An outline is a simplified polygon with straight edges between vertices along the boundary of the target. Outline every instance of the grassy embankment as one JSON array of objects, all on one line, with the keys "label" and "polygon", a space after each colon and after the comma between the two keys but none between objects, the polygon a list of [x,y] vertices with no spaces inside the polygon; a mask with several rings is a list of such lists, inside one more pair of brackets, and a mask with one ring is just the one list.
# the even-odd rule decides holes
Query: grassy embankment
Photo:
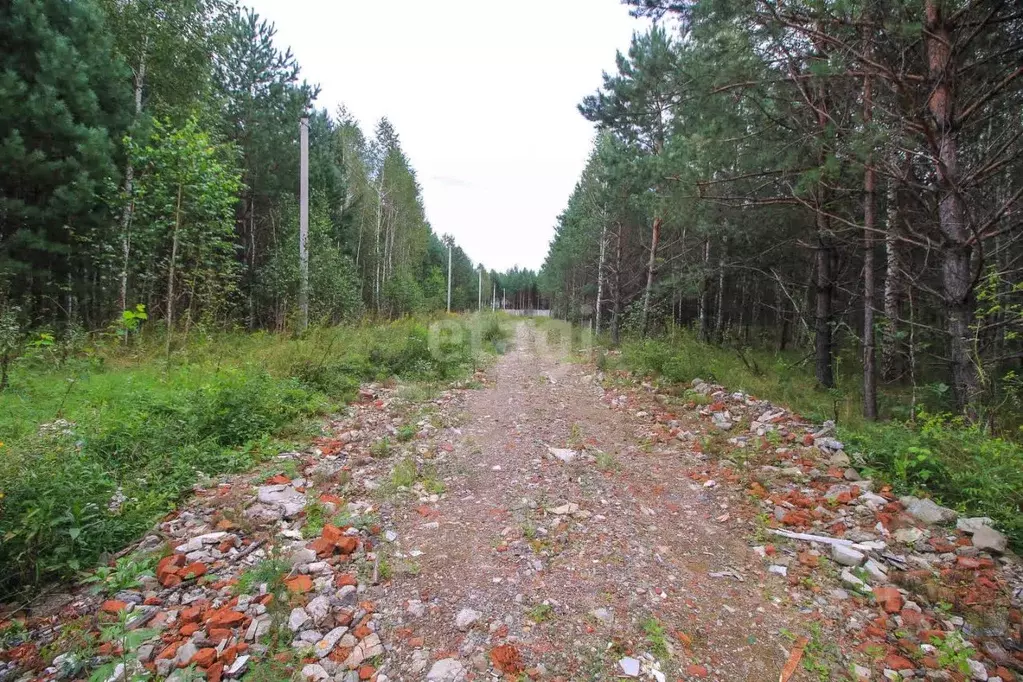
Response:
[{"label": "grassy embankment", "polygon": [[619,355],[603,355],[599,360],[607,369],[624,368],[680,387],[697,377],[724,385],[731,391],[743,391],[789,408],[818,423],[830,418],[836,420],[839,436],[849,452],[863,453],[867,475],[890,484],[901,494],[927,495],[970,516],[990,516],[1010,538],[1017,549],[1023,546],[1023,437],[1009,412],[1003,415],[1007,433],[997,437],[948,413],[947,392],[925,388],[917,390],[916,414],[912,416],[910,388],[885,389],[880,399],[884,420],[873,424],[862,419],[859,364],[850,358],[841,359],[837,389],[823,390],[816,384],[810,363],[804,363],[800,354],[761,350],[736,350],[702,343],[686,330],[677,330],[666,337],[650,340],[626,340]]},{"label": "grassy embankment", "polygon": [[[30,353],[15,366],[9,387],[0,397],[0,597],[11,597],[26,587],[85,569],[140,536],[198,482],[219,474],[248,470],[292,444],[306,442],[319,433],[319,416],[335,411],[355,396],[360,382],[390,379],[437,382],[463,377],[481,361],[480,352],[494,349],[504,336],[495,316],[451,318],[462,334],[443,335],[431,350],[428,322],[411,320],[351,327],[313,329],[300,338],[262,333],[219,333],[192,340],[166,362],[162,338],[141,336],[125,348],[113,340],[94,339],[60,356],[47,350]],[[482,350],[470,343],[473,329],[482,340]]]}]

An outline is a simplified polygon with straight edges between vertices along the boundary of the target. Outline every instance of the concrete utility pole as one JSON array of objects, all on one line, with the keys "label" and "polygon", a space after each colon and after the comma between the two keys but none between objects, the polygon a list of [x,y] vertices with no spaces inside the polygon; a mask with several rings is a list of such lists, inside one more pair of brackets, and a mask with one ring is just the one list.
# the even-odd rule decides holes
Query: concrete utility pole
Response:
[{"label": "concrete utility pole", "polygon": [[481,265],[479,271],[478,294],[478,311],[482,311],[482,276],[483,270]]},{"label": "concrete utility pole", "polygon": [[448,239],[448,271],[447,294],[447,312],[451,313],[451,299],[452,277],[452,240]]},{"label": "concrete utility pole", "polygon": [[492,311],[496,311],[496,280],[493,285],[492,304]]},{"label": "concrete utility pole", "polygon": [[300,121],[300,235],[299,243],[300,273],[300,290],[299,294],[300,316],[300,327],[302,331],[307,330],[309,315],[309,263],[308,242],[309,196],[308,182],[309,162],[309,117],[302,117]]}]

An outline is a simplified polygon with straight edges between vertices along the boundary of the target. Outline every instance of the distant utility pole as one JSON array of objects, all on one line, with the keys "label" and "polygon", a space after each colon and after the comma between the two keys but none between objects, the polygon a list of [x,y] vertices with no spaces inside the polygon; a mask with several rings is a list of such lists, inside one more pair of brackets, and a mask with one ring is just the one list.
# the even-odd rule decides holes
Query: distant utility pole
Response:
[{"label": "distant utility pole", "polygon": [[451,298],[452,276],[452,241],[449,237],[448,242],[448,271],[447,294],[447,312],[451,313]]},{"label": "distant utility pole", "polygon": [[492,304],[492,311],[496,311],[496,280],[493,285]]},{"label": "distant utility pole", "polygon": [[479,269],[478,294],[478,311],[482,311],[482,277],[483,269],[481,265]]},{"label": "distant utility pole", "polygon": [[309,316],[309,264],[308,241],[308,229],[309,209],[308,205],[309,141],[309,117],[302,117],[300,121],[300,234],[299,242],[300,274],[300,290],[299,294],[300,314],[300,327],[303,332],[307,329]]}]

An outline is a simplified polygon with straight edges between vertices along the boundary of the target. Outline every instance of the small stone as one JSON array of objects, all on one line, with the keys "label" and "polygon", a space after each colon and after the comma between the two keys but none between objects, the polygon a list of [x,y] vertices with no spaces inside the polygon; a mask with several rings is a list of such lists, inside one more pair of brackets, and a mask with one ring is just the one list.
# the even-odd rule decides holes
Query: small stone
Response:
[{"label": "small stone", "polygon": [[237,678],[242,676],[246,672],[250,658],[250,655],[242,655],[237,658],[224,673],[225,677],[232,678]]},{"label": "small stone", "polygon": [[844,566],[853,567],[861,565],[867,557],[861,552],[848,546],[836,544],[832,546],[832,559],[840,565]]},{"label": "small stone", "polygon": [[609,609],[602,607],[591,610],[590,614],[596,619],[606,624],[611,624],[614,620],[614,615]]},{"label": "small stone", "polygon": [[959,518],[956,523],[956,529],[972,535],[980,529],[984,527],[993,528],[995,524],[993,520],[987,517],[968,517],[964,518]]},{"label": "small stone", "polygon": [[329,598],[323,595],[320,595],[313,599],[305,606],[305,610],[311,620],[318,626],[322,625],[326,620],[330,614],[331,607]]},{"label": "small stone", "polygon": [[1008,543],[1008,538],[1001,533],[987,526],[982,526],[973,533],[973,545],[978,549],[1000,554],[1006,551]]},{"label": "small stone", "polygon": [[547,448],[552,456],[566,464],[573,462],[578,455],[577,451],[571,449],[561,448]]},{"label": "small stone", "polygon": [[924,537],[924,533],[921,529],[914,527],[897,529],[893,534],[894,539],[899,542],[905,544],[914,544]]},{"label": "small stone", "polygon": [[310,621],[310,617],[304,608],[298,607],[292,610],[289,617],[289,627],[292,632],[298,632]]},{"label": "small stone", "polygon": [[918,499],[911,496],[900,498],[900,502],[906,507],[906,512],[911,516],[925,523],[934,525],[952,523],[957,519],[958,513],[954,510],[939,505],[929,499]]},{"label": "small stone", "polygon": [[771,565],[768,569],[769,572],[785,577],[787,576],[787,567],[782,565]]},{"label": "small stone", "polygon": [[330,676],[322,666],[317,664],[307,664],[302,669],[301,674],[304,680],[315,682],[321,682],[330,679]]},{"label": "small stone", "polygon": [[464,608],[456,615],[455,623],[458,630],[462,631],[466,631],[471,628],[473,624],[477,622],[481,616],[479,612],[469,608]]},{"label": "small stone", "polygon": [[329,655],[343,635],[348,631],[348,627],[337,627],[328,632],[314,647],[314,652],[317,657],[321,659]]},{"label": "small stone", "polygon": [[624,657],[618,661],[618,664],[621,669],[623,674],[628,677],[638,677],[640,673],[640,660],[630,657]]},{"label": "small stone", "polygon": [[840,578],[843,583],[857,590],[862,590],[866,588],[866,584],[859,578],[853,574],[848,569],[844,569],[840,574]]},{"label": "small stone", "polygon": [[969,658],[967,662],[970,670],[971,679],[978,682],[987,682],[989,676],[983,663]]},{"label": "small stone", "polygon": [[427,682],[464,682],[466,679],[467,672],[464,666],[457,659],[447,658],[435,662],[428,673],[426,678]]}]

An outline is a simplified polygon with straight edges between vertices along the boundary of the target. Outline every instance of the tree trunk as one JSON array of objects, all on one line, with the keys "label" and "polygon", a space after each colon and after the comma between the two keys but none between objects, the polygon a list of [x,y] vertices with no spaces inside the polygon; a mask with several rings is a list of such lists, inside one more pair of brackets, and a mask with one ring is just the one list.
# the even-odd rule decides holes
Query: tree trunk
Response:
[{"label": "tree trunk", "polygon": [[[876,178],[872,155],[868,154],[866,161],[864,177],[864,292],[863,347],[863,414],[866,419],[873,421],[877,419],[877,400],[874,308],[875,292],[874,235],[876,226],[875,207]],[[869,127],[872,120],[872,81],[869,74],[864,79],[863,95],[864,99],[864,123]]]},{"label": "tree trunk", "polygon": [[946,241],[943,250],[942,281],[952,385],[958,409],[975,418],[979,387],[978,373],[971,353],[970,326],[974,318],[973,278],[971,268],[971,249],[964,202],[959,186],[958,152],[954,116],[954,94],[951,81],[956,70],[951,51],[953,40],[940,0],[925,0],[925,40],[931,89],[928,107],[934,128],[933,135],[936,144],[934,164],[938,180],[938,210],[939,226]]},{"label": "tree trunk", "polygon": [[602,301],[604,285],[604,267],[606,247],[607,231],[606,221],[602,227],[600,242],[599,258],[598,265],[596,299],[594,315],[595,333],[599,336],[601,328],[601,321]]},{"label": "tree trunk", "polygon": [[611,324],[611,337],[612,345],[616,347],[620,344],[620,324],[622,295],[621,278],[622,252],[622,225],[619,223],[616,230],[616,248],[614,272],[613,301]]},{"label": "tree trunk", "polygon": [[725,276],[724,260],[726,244],[723,241],[718,259],[717,287],[716,296],[716,313],[714,329],[714,338],[720,343],[723,337],[724,309],[724,298]]},{"label": "tree trunk", "polygon": [[[126,202],[121,218],[122,246],[122,266],[120,274],[119,301],[121,311],[127,310],[128,273],[130,264],[131,250],[131,236],[130,232],[134,206],[133,194],[134,176],[134,169],[130,154],[128,156],[125,169],[124,190]],[[148,42],[148,35],[144,40],[139,59],[139,65],[134,75],[134,94],[135,112],[134,123],[137,124],[142,110],[142,98],[147,66],[146,53]]]},{"label": "tree trunk", "polygon": [[825,387],[830,388],[834,386],[832,355],[832,299],[833,295],[832,278],[832,247],[830,235],[830,220],[822,210],[817,210],[818,241],[816,257],[815,354],[815,372],[818,383]]},{"label": "tree trunk", "polygon": [[709,275],[711,250],[709,237],[705,237],[704,242],[703,273],[698,312],[700,338],[705,342],[710,342],[709,303],[710,281]]},{"label": "tree trunk", "polygon": [[179,233],[181,218],[181,209],[183,190],[183,185],[179,184],[176,207],[174,228],[172,234],[172,248],[168,271],[167,291],[166,332],[166,355],[168,363],[170,359],[173,325],[174,297],[174,281],[176,261],[179,241]]},{"label": "tree trunk", "polygon": [[652,227],[650,252],[647,270],[647,278],[642,306],[641,323],[641,334],[645,337],[648,329],[649,313],[649,308],[654,277],[657,247],[659,242],[662,219],[658,217],[654,219]]},{"label": "tree trunk", "polygon": [[903,373],[901,357],[903,344],[899,340],[901,314],[900,310],[904,292],[901,234],[901,218],[899,188],[899,180],[893,179],[888,182],[887,197],[887,214],[885,232],[886,269],[884,289],[884,313],[885,319],[881,339],[881,376],[884,381],[889,382],[897,380]]}]

